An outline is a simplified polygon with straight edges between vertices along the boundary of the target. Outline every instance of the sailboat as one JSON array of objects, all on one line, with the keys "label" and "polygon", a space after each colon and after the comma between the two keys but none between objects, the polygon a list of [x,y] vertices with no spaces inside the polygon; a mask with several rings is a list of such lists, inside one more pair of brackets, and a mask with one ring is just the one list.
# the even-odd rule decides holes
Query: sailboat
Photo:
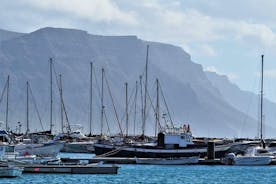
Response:
[{"label": "sailboat", "polygon": [[264,60],[263,62],[264,55],[262,55],[261,58],[261,89],[260,108],[261,117],[260,120],[260,146],[249,147],[246,154],[244,155],[236,155],[232,153],[228,154],[225,159],[227,163],[235,165],[267,165],[271,163],[272,159],[274,159],[275,158],[273,154],[269,153],[265,146],[265,142],[263,138],[263,74]]},{"label": "sailboat", "polygon": [[[26,100],[26,132],[22,139],[24,136],[32,139],[23,139],[23,142],[19,142],[19,143],[15,145],[15,151],[19,153],[19,155],[27,155],[46,156],[56,156],[60,151],[63,147],[63,144],[65,143],[58,141],[53,141],[49,140],[40,142],[38,141],[34,141],[33,137],[31,136],[35,134],[31,134],[30,135],[29,120],[29,97],[30,85],[28,81],[26,83],[26,93],[27,91]],[[39,134],[36,134],[39,138],[40,137],[44,135],[39,136]],[[37,140],[39,139],[38,137]]]}]

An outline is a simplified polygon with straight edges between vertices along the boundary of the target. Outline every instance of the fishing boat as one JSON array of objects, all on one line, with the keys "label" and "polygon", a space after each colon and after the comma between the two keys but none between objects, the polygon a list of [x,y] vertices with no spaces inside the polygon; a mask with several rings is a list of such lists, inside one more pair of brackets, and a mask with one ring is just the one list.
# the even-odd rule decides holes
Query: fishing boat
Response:
[{"label": "fishing boat", "polygon": [[179,158],[148,158],[144,159],[140,158],[136,158],[136,163],[139,164],[143,164],[160,165],[181,165],[194,164],[198,163],[199,158],[197,157],[183,157]]},{"label": "fishing boat", "polygon": [[[149,143],[133,143],[123,144],[119,143],[119,145],[115,143],[111,143],[101,142],[94,144],[95,154],[100,157],[123,157],[154,158],[170,158],[191,157],[195,156],[200,157],[207,157],[207,144],[198,143],[194,143],[192,134],[190,129],[185,129],[179,128],[170,128],[159,133],[158,136],[157,143],[147,144]],[[216,158],[223,158],[230,148],[232,144],[227,144],[225,145],[216,145],[214,149]]]}]

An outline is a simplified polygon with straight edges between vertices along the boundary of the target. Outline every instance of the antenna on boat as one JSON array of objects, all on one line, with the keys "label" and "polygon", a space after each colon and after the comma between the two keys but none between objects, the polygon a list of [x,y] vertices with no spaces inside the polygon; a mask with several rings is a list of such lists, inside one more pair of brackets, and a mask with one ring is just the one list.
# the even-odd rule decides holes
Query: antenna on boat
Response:
[{"label": "antenna on boat", "polygon": [[50,63],[50,134],[52,134],[53,122],[52,123],[53,115],[52,111],[53,107],[53,80],[52,73],[53,75],[52,70],[53,60],[51,57],[49,61]]},{"label": "antenna on boat", "polygon": [[147,97],[147,91],[148,75],[148,57],[149,49],[149,45],[147,45],[146,58],[146,66],[145,70],[146,68],[145,79],[145,88],[144,88],[145,90],[144,95],[145,93],[144,100],[143,116],[142,132],[143,137],[145,135],[145,131],[146,117],[146,113]]},{"label": "antenna on boat", "polygon": [[129,122],[127,121],[129,121],[128,106],[128,84],[126,81],[125,86],[125,98],[126,108],[125,106],[126,110],[125,108],[126,114],[126,138],[128,135],[128,127],[129,129],[128,125],[129,127]]},{"label": "antenna on boat", "polygon": [[265,147],[265,143],[263,139],[263,73],[264,63],[263,61],[264,55],[261,55],[262,60],[261,61],[261,97],[260,101],[261,111],[260,124],[261,122],[260,129],[260,138],[261,144],[264,148]]},{"label": "antenna on boat", "polygon": [[90,62],[90,89],[89,93],[90,91],[89,106],[89,136],[92,136],[92,101],[93,103],[92,99],[93,101],[92,96],[93,98],[92,84],[93,80],[92,82],[93,78],[93,64],[94,63]]},{"label": "antenna on boat", "polygon": [[8,75],[7,83],[7,87],[6,100],[6,131],[9,131],[8,120],[9,105],[9,82],[10,76]]}]

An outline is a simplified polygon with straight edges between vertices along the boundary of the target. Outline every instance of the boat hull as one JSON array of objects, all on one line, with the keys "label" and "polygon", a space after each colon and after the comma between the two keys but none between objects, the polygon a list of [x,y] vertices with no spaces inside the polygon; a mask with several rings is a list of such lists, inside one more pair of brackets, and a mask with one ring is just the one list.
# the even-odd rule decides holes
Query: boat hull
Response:
[{"label": "boat hull", "polygon": [[197,157],[182,157],[184,158],[170,159],[159,159],[161,158],[154,159],[156,158],[149,159],[145,159],[137,158],[136,161],[137,164],[142,164],[159,165],[179,165],[194,164],[198,163],[199,158]]},{"label": "boat hull", "polygon": [[234,160],[234,165],[269,165],[271,163],[272,159],[272,157],[268,156],[253,156],[245,157],[247,156],[243,156],[239,157],[235,157]]},{"label": "boat hull", "polygon": [[[207,147],[201,148],[177,149],[165,149],[143,148],[139,148],[131,147],[117,146],[101,144],[95,144],[94,146],[95,150],[95,154],[100,157],[100,156],[107,157],[127,157],[131,158],[135,157],[140,158],[168,158],[187,157],[191,157],[195,156],[200,157],[206,157],[207,155]],[[220,158],[224,157],[227,152],[228,152],[229,146],[217,146],[219,147],[215,147],[215,154],[216,158]]]},{"label": "boat hull", "polygon": [[81,165],[50,165],[32,165],[28,166],[25,166],[24,169],[24,173],[61,173],[80,174],[117,174],[118,172],[119,167],[115,165],[106,166],[104,165],[98,165],[100,166],[88,165],[85,166]]},{"label": "boat hull", "polygon": [[19,153],[19,155],[23,156],[25,155],[29,155],[46,156],[55,156],[60,152],[64,145],[64,143],[60,142],[52,142],[54,143],[40,144],[19,144],[15,146],[15,151]]},{"label": "boat hull", "polygon": [[65,144],[62,150],[61,151],[61,152],[74,153],[93,153],[94,151],[94,145],[93,147],[94,143],[92,142],[75,142],[73,143],[65,143]]},{"label": "boat hull", "polygon": [[17,177],[22,175],[22,173],[23,169],[21,168],[14,168],[4,167],[0,167],[0,178],[12,178]]}]

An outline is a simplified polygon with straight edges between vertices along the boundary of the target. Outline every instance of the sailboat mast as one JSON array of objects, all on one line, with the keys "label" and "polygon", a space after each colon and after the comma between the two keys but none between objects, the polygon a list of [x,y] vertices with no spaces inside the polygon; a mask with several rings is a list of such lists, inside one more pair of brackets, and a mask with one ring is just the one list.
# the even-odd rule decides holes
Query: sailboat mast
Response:
[{"label": "sailboat mast", "polygon": [[138,87],[138,83],[136,80],[135,89],[135,99],[134,110],[134,114],[133,129],[133,135],[135,136],[136,123],[137,109],[137,101]]},{"label": "sailboat mast", "polygon": [[155,126],[155,137],[157,136],[159,121],[160,114],[159,109],[159,81],[160,80],[156,79],[156,90],[157,94],[156,105],[156,111],[155,113],[156,117],[155,121],[156,119]]},{"label": "sailboat mast", "polygon": [[52,110],[53,112],[52,108],[53,110],[53,84],[52,69],[53,61],[51,57],[50,59],[50,132],[52,135],[53,122],[52,124],[53,115]]},{"label": "sailboat mast", "polygon": [[92,92],[92,88],[93,76],[93,64],[94,63],[90,62],[90,93],[89,108],[90,109],[89,116],[89,136],[92,136],[92,96],[93,98],[92,94],[93,96]]},{"label": "sailboat mast", "polygon": [[146,113],[147,97],[147,91],[148,75],[148,57],[149,45],[147,45],[146,60],[146,67],[145,82],[145,86],[144,90],[145,89],[144,93],[145,97],[144,95],[144,100],[143,119],[142,131],[142,135],[145,135],[145,131],[146,117]]},{"label": "sailboat mast", "polygon": [[261,64],[261,101],[260,99],[261,103],[260,101],[261,109],[261,115],[260,119],[261,123],[260,128],[260,138],[262,143],[263,141],[263,69],[264,65],[263,60],[264,55],[261,55],[262,59]]},{"label": "sailboat mast", "polygon": [[[142,81],[142,77],[140,74],[139,78],[140,88],[141,104],[141,120],[143,125],[143,121],[144,118],[143,117],[144,113],[143,108],[143,88]],[[142,130],[143,128],[143,127],[142,125]]]},{"label": "sailboat mast", "polygon": [[63,75],[59,74],[59,81],[60,85],[59,83],[60,87],[60,111],[61,115],[60,113],[61,117],[61,132],[64,133],[64,128],[63,113],[63,100],[62,102],[63,97],[62,84],[62,76]]},{"label": "sailboat mast", "polygon": [[102,68],[102,77],[101,92],[101,137],[103,134],[103,125],[104,111],[104,106],[103,102],[104,98],[103,96],[104,92],[103,89],[104,91],[104,68]]},{"label": "sailboat mast", "polygon": [[125,104],[126,102],[125,106],[126,105],[125,109],[126,108],[125,110],[126,112],[125,111],[126,115],[126,136],[128,136],[129,121],[128,106],[128,83],[125,83],[125,96],[126,94],[125,99]]},{"label": "sailboat mast", "polygon": [[9,131],[8,120],[9,105],[9,81],[10,77],[8,74],[7,85],[7,91],[6,106],[6,131]]},{"label": "sailboat mast", "polygon": [[26,104],[26,124],[27,128],[26,133],[27,135],[30,131],[29,126],[29,82],[27,81],[26,85],[27,89]]}]

